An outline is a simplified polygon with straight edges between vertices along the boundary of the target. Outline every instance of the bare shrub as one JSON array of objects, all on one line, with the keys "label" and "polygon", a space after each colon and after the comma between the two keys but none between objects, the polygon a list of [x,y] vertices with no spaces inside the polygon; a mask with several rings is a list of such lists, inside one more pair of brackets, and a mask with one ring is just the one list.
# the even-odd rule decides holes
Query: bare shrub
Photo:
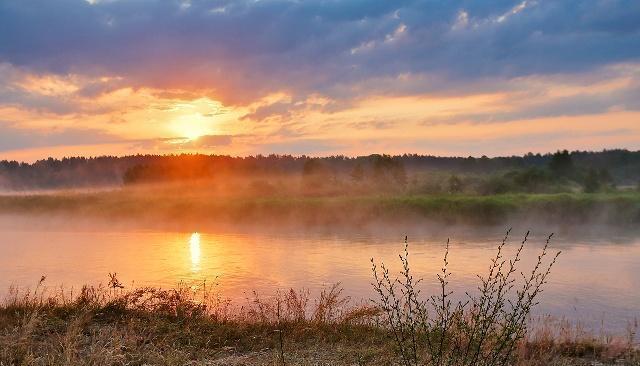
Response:
[{"label": "bare shrub", "polygon": [[378,297],[374,302],[384,313],[385,321],[393,336],[401,363],[406,366],[417,365],[485,365],[490,366],[512,364],[516,357],[516,348],[527,332],[527,325],[532,307],[537,304],[536,299],[540,293],[560,252],[548,259],[548,244],[553,234],[548,237],[533,269],[526,275],[517,269],[529,232],[525,236],[513,257],[507,259],[503,253],[511,230],[509,230],[497,249],[486,276],[477,275],[480,281],[477,294],[466,293],[465,301],[454,301],[449,286],[450,272],[448,268],[449,240],[446,246],[442,269],[437,275],[439,292],[423,297],[419,285],[422,280],[414,278],[409,263],[409,251],[406,236],[404,251],[399,257],[402,264],[402,270],[399,278],[392,278],[384,262],[378,266],[372,258],[373,286]]}]

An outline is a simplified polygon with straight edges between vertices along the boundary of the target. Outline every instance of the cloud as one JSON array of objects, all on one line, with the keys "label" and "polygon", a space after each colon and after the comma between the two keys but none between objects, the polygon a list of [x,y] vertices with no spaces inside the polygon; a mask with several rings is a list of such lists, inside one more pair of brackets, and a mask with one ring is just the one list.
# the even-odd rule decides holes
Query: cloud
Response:
[{"label": "cloud", "polygon": [[133,143],[133,148],[153,151],[154,150],[169,150],[167,151],[184,150],[192,151],[199,150],[205,150],[228,146],[232,144],[234,137],[229,135],[204,135],[195,139],[191,139],[183,137],[173,138],[175,137],[149,139],[145,139],[136,141],[128,141]]},{"label": "cloud", "polygon": [[[384,139],[428,139],[437,126],[500,125],[515,121],[534,129],[527,121],[578,116],[640,110],[640,3],[636,0],[486,0],[402,0],[388,1],[346,0],[55,0],[0,0],[0,112],[5,123],[0,125],[0,150],[80,144],[125,143],[142,150],[205,150],[298,152],[302,153],[348,151],[353,142],[330,143],[349,134],[362,141],[361,147],[384,146]],[[179,138],[191,130],[207,135],[194,140]],[[460,130],[460,142],[469,131]]]},{"label": "cloud", "polygon": [[206,135],[200,137],[197,139],[192,141],[193,146],[197,147],[208,148],[229,145],[231,144],[233,139],[232,136],[226,135]]},{"label": "cloud", "polygon": [[254,150],[253,153],[260,154],[281,154],[304,155],[325,155],[332,154],[336,152],[342,151],[350,145],[350,141],[346,141],[342,139],[297,139],[293,140],[274,143],[267,143],[254,146]]},{"label": "cloud", "polygon": [[247,119],[257,121],[261,121],[274,116],[285,118],[290,116],[292,112],[295,107],[292,103],[283,101],[279,101],[274,103],[260,106],[256,108],[253,112],[247,114],[241,117],[242,121]]},{"label": "cloud", "polygon": [[[427,139],[402,141],[404,150],[398,150],[398,152],[432,151],[442,154],[465,157],[470,156],[478,157],[483,155],[502,156],[513,154],[519,155],[531,152],[552,152],[560,146],[570,149],[580,149],[580,145],[576,145],[576,142],[584,143],[590,141],[592,149],[607,148],[606,137],[618,138],[635,131],[631,131],[627,129],[617,129],[602,133],[571,131],[564,130],[551,132],[531,133],[498,138],[470,139],[463,138],[450,141],[445,141],[433,139]],[[397,140],[379,150],[387,151],[400,145]],[[499,146],[499,151],[491,150],[488,146]]]},{"label": "cloud", "polygon": [[101,144],[122,142],[123,139],[100,130],[72,128],[58,129],[54,128],[49,130],[18,128],[0,121],[0,151],[6,151],[29,148],[59,146],[68,146],[90,144]]},{"label": "cloud", "polygon": [[[184,6],[184,1],[160,0],[98,1],[90,3],[84,0],[8,0],[0,2],[0,60],[41,72],[115,75],[135,87],[201,90],[228,104],[248,104],[274,91],[286,91],[298,98],[315,93],[329,95],[337,84],[361,83],[372,78],[395,77],[401,74],[438,75],[447,81],[434,89],[428,82],[421,85],[422,92],[433,92],[487,77],[500,79],[539,74],[586,72],[608,64],[635,61],[640,57],[640,4],[637,0],[495,1],[471,2],[460,0],[443,1],[403,0],[378,2],[337,0],[290,1],[282,0],[195,0]],[[395,83],[407,82],[396,78]]]},{"label": "cloud", "polygon": [[[622,70],[599,70],[591,75],[589,79],[572,83],[557,77],[554,82],[544,81],[542,86],[529,85],[530,81],[526,80],[519,80],[514,83],[526,84],[519,92],[513,90],[500,103],[506,107],[490,111],[467,113],[463,112],[440,118],[436,117],[428,118],[424,124],[429,125],[440,123],[458,123],[462,121],[477,123],[490,123],[537,119],[549,117],[591,115],[600,115],[614,111],[640,111],[640,69],[636,67],[623,67]],[[556,89],[570,88],[571,92],[565,92],[561,95],[552,95]]]}]

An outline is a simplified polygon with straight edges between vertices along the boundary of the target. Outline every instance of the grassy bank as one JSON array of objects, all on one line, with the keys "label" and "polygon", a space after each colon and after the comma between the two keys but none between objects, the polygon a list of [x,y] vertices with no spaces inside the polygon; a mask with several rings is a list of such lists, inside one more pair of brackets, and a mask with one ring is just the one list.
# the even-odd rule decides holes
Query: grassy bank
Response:
[{"label": "grassy bank", "polygon": [[[44,294],[41,290],[29,293],[13,292],[0,307],[0,365],[188,365],[400,365],[390,330],[384,327],[378,309],[364,305],[353,305],[334,287],[317,296],[318,300],[310,300],[309,293],[291,291],[266,300],[255,297],[242,304],[230,304],[215,297],[202,297],[190,289],[162,290],[149,288],[126,291],[115,289],[85,287],[79,294]],[[517,365],[592,365],[596,364],[637,365],[640,360],[640,353],[623,338],[601,338],[573,331],[570,327],[562,328],[547,326],[531,332],[525,341],[520,342],[517,349]]]},{"label": "grassy bank", "polygon": [[342,225],[365,224],[373,221],[404,222],[414,220],[430,220],[435,222],[485,225],[530,220],[540,223],[567,224],[602,224],[622,226],[631,226],[640,223],[640,192],[537,194],[465,195],[415,195],[293,196],[227,196],[199,190],[173,188],[169,189],[125,189],[102,192],[0,195],[0,214],[52,215],[57,214],[74,215],[80,217],[130,220],[135,219],[157,222],[182,220],[194,223],[219,222],[250,223],[290,223],[296,225]]},{"label": "grassy bank", "polygon": [[32,291],[11,289],[0,306],[0,365],[324,365],[483,366],[603,365],[639,365],[640,352],[635,341],[637,323],[620,337],[595,336],[565,322],[531,321],[530,314],[560,253],[550,253],[546,244],[529,274],[519,271],[522,249],[528,240],[527,232],[514,255],[507,256],[504,251],[510,230],[497,248],[486,275],[480,276],[477,291],[466,292],[467,299],[459,302],[451,300],[447,244],[441,270],[436,274],[440,288],[432,293],[421,293],[420,280],[410,269],[408,244],[405,238],[405,250],[399,257],[403,268],[396,278],[384,264],[371,259],[374,301],[354,302],[345,296],[339,284],[324,288],[319,294],[290,290],[263,297],[255,293],[240,303],[232,303],[216,291],[216,286],[205,282],[190,286],[180,285],[173,289],[145,288],[125,288],[113,273],[106,286],[84,287],[78,292],[44,288],[45,276]]}]

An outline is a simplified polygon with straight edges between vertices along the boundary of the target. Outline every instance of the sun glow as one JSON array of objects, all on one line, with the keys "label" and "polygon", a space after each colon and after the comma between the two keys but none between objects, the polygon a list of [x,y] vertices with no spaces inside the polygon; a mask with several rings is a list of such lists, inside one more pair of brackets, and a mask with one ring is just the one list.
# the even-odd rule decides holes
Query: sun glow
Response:
[{"label": "sun glow", "polygon": [[192,115],[191,114],[182,116],[173,121],[172,128],[179,137],[191,140],[195,140],[204,135],[211,134],[211,130],[210,121],[198,114]]},{"label": "sun glow", "polygon": [[183,133],[182,133],[185,138],[189,140],[195,140],[204,135],[205,133],[197,126],[185,126]]},{"label": "sun glow", "polygon": [[189,241],[190,245],[190,251],[191,259],[192,271],[199,271],[200,267],[201,252],[200,245],[200,234],[197,232],[192,233]]}]

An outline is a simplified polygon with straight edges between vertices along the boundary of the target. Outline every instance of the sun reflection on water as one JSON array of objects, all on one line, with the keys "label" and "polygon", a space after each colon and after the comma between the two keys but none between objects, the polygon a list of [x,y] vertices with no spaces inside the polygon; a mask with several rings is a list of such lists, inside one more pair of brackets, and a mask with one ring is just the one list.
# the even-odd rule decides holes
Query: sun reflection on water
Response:
[{"label": "sun reflection on water", "polygon": [[201,250],[200,247],[200,234],[197,232],[192,233],[189,241],[190,245],[191,265],[192,271],[199,271],[200,269]]}]

